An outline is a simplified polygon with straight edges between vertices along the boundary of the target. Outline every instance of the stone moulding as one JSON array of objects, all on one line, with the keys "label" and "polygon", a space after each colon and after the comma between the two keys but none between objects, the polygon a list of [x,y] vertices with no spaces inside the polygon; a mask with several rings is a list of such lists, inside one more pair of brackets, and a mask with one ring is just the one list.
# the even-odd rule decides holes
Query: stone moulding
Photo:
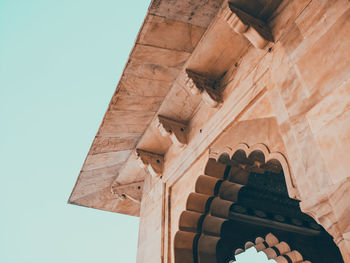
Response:
[{"label": "stone moulding", "polygon": [[156,125],[159,130],[163,136],[169,136],[174,145],[179,146],[177,147],[182,147],[187,144],[187,125],[181,122],[176,121],[160,115],[158,115],[156,121]]},{"label": "stone moulding", "polygon": [[266,23],[259,19],[252,16],[236,7],[231,3],[229,3],[227,8],[224,10],[223,17],[230,27],[237,33],[244,36],[251,42],[253,46],[257,48],[262,49],[270,42],[274,42],[274,39],[270,29]]},{"label": "stone moulding", "polygon": [[118,183],[114,183],[111,187],[111,192],[116,196],[118,200],[122,200],[129,199],[134,202],[140,204],[141,202],[142,196],[142,192],[144,181],[138,181],[140,182],[136,182],[128,184],[122,185]]},{"label": "stone moulding", "polygon": [[209,78],[200,74],[189,69],[186,69],[187,78],[185,82],[186,87],[193,93],[191,94],[199,94],[201,95],[203,100],[208,106],[213,107],[217,107],[223,102],[221,94],[219,88],[216,81]]},{"label": "stone moulding", "polygon": [[147,168],[150,173],[153,177],[160,177],[162,176],[164,161],[164,156],[159,154],[154,153],[139,149],[136,149],[136,154],[139,161],[141,167],[143,168]]}]

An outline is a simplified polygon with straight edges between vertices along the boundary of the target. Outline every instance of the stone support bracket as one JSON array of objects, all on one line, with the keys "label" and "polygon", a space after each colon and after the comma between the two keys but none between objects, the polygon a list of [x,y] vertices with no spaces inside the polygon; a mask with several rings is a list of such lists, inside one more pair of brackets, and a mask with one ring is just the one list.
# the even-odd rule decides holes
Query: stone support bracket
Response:
[{"label": "stone support bracket", "polygon": [[111,190],[113,194],[118,198],[116,199],[122,200],[129,199],[136,203],[140,204],[142,197],[142,193],[144,182],[145,181],[138,181],[140,182],[135,182],[128,184],[122,185],[118,183],[114,183],[111,187]]},{"label": "stone support bracket", "polygon": [[147,168],[151,175],[155,177],[158,176],[162,176],[164,161],[164,156],[159,154],[154,153],[139,149],[136,149],[136,154],[138,158],[141,167],[143,168]]},{"label": "stone support bracket", "polygon": [[262,49],[270,42],[274,42],[274,39],[270,29],[267,24],[263,21],[259,19],[252,16],[236,7],[235,7],[233,3],[229,3],[229,5],[224,11],[223,18],[235,32],[244,36],[251,42],[253,46],[257,48]]},{"label": "stone support bracket", "polygon": [[187,125],[183,123],[173,120],[163,116],[158,115],[156,121],[156,125],[157,127],[160,131],[163,136],[169,136],[173,143],[177,146],[182,147],[187,144]]},{"label": "stone support bracket", "polygon": [[186,87],[194,94],[201,94],[203,100],[208,106],[212,107],[216,107],[220,104],[222,103],[222,97],[217,84],[215,80],[212,80],[204,76],[189,69],[186,69],[187,77],[185,84],[186,82]]}]

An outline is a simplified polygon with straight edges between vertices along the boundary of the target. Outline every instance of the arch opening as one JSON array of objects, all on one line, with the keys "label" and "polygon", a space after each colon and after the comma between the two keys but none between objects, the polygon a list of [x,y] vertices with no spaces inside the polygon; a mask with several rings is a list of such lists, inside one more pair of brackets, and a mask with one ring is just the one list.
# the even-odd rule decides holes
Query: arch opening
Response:
[{"label": "arch opening", "polygon": [[[331,236],[312,218],[301,211],[299,205],[299,201],[290,197],[282,165],[277,158],[267,158],[266,153],[259,149],[248,152],[244,149],[237,149],[233,154],[223,153],[216,159],[210,158],[205,168],[204,174],[199,176],[196,182],[195,191],[188,196],[186,210],[180,215],[179,230],[175,236],[174,244],[175,252],[175,262],[211,263],[216,262],[221,263],[234,262],[236,258],[235,251],[241,251],[245,248],[256,245],[252,240],[256,240],[256,236],[265,237],[270,234],[289,244],[291,251],[299,251],[303,261],[290,261],[295,262],[339,263],[343,262],[341,255]],[[184,241],[187,237],[189,246],[184,246]],[[275,261],[279,262],[290,262],[288,261]]]},{"label": "arch opening", "polygon": [[270,233],[264,238],[262,237],[258,237],[253,241],[249,241],[245,243],[244,249],[237,249],[235,252],[236,261],[231,260],[230,263],[236,262],[237,263],[249,263],[253,262],[260,263],[266,263],[277,262],[281,263],[286,262],[291,262],[310,263],[310,261],[304,261],[301,253],[296,250],[292,250],[289,244],[283,241],[279,241],[277,237]]}]

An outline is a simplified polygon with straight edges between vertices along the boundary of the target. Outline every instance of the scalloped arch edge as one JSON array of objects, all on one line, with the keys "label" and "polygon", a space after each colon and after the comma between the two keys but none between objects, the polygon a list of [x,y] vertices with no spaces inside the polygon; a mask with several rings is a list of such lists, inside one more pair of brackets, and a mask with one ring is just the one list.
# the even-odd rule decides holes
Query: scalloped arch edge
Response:
[{"label": "scalloped arch edge", "polygon": [[273,160],[277,160],[281,165],[283,170],[289,197],[295,199],[300,199],[301,198],[298,190],[293,180],[291,171],[287,159],[283,153],[279,152],[271,152],[268,147],[268,146],[262,143],[255,144],[250,146],[246,143],[240,143],[232,147],[227,146],[221,147],[209,147],[209,158],[212,158],[218,161],[219,157],[224,154],[228,154],[231,159],[235,152],[242,150],[245,152],[246,156],[249,156],[252,152],[257,151],[261,151],[264,155],[266,162]]}]

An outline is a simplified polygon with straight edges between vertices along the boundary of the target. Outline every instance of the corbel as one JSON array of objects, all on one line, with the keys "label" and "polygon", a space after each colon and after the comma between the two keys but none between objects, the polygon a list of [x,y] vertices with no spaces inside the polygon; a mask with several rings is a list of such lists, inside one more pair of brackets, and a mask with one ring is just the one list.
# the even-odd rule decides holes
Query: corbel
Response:
[{"label": "corbel", "polygon": [[169,136],[173,143],[174,144],[180,147],[184,146],[187,142],[187,125],[183,123],[173,120],[163,116],[158,115],[156,121],[156,125],[159,130],[163,136]]},{"label": "corbel", "polygon": [[235,32],[244,36],[251,42],[253,46],[257,48],[262,49],[270,42],[274,42],[274,39],[270,29],[267,24],[263,21],[259,19],[254,17],[238,8],[232,3],[228,3],[229,6],[226,9],[223,14],[224,19]]},{"label": "corbel", "polygon": [[154,153],[139,149],[136,149],[136,154],[139,161],[141,167],[143,168],[147,168],[151,175],[155,177],[159,176],[161,177],[163,170],[164,160],[164,156],[159,154]]},{"label": "corbel", "polygon": [[116,196],[118,200],[122,200],[129,199],[134,202],[139,204],[141,202],[143,189],[144,181],[137,181],[139,182],[135,182],[128,184],[122,185],[118,183],[114,183],[111,187],[111,189],[112,193]]},{"label": "corbel", "polygon": [[220,104],[222,103],[222,97],[220,92],[218,88],[217,82],[206,77],[189,69],[186,69],[187,77],[186,83],[186,87],[194,94],[201,94],[203,100],[208,106],[212,107],[216,107]]}]

